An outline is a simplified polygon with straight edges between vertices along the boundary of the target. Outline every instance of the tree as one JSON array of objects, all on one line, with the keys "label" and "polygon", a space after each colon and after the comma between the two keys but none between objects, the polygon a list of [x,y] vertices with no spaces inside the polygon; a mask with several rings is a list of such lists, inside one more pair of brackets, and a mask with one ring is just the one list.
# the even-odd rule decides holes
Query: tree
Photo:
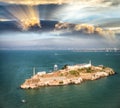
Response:
[{"label": "tree", "polygon": [[65,64],[62,68],[63,69],[67,69],[67,66],[69,65]]}]

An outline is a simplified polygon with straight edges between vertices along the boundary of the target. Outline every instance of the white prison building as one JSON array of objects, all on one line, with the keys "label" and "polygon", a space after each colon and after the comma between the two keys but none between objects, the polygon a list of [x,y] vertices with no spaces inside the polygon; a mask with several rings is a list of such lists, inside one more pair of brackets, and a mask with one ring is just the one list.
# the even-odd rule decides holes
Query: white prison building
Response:
[{"label": "white prison building", "polygon": [[79,64],[72,66],[67,66],[68,69],[72,70],[77,69],[88,68],[92,66],[91,62],[90,60],[88,64]]}]

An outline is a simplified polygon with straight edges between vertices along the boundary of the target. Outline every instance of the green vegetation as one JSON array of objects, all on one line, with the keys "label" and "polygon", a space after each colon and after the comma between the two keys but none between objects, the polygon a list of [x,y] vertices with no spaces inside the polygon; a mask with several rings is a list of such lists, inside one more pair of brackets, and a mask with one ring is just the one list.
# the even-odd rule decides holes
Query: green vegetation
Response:
[{"label": "green vegetation", "polygon": [[67,64],[63,66],[62,69],[67,69],[68,64],[67,66]]},{"label": "green vegetation", "polygon": [[60,73],[60,76],[63,76],[63,73]]},{"label": "green vegetation", "polygon": [[102,69],[108,68],[104,66],[103,65]]},{"label": "green vegetation", "polygon": [[79,74],[79,72],[75,70],[72,70],[68,72],[72,75],[78,76]]},{"label": "green vegetation", "polygon": [[85,70],[85,68],[81,68],[83,69],[78,69],[79,74],[80,72],[84,72]]},{"label": "green vegetation", "polygon": [[39,81],[39,79],[29,79],[28,78],[27,83],[38,83]]},{"label": "green vegetation", "polygon": [[59,84],[63,84],[63,81],[60,81]]},{"label": "green vegetation", "polygon": [[86,67],[86,72],[89,73],[93,72],[93,69],[92,71],[91,67],[87,68]]}]

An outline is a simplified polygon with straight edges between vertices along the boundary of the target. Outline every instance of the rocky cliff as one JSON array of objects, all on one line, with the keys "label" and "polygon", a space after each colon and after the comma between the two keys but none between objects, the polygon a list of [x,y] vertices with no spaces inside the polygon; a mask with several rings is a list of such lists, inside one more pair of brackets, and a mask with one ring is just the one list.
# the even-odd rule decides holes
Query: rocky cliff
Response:
[{"label": "rocky cliff", "polygon": [[20,87],[23,89],[27,89],[32,88],[32,89],[41,87],[46,86],[53,86],[64,85],[75,84],[79,84],[83,82],[83,81],[90,80],[96,80],[100,78],[109,76],[115,74],[115,73],[112,68],[106,67],[96,66],[92,66],[88,68],[78,68],[78,67],[73,70],[74,69],[68,69],[67,67],[64,69],[56,71],[51,73],[47,73],[43,75],[37,74],[36,75],[31,77],[30,79],[26,79],[26,80]]}]

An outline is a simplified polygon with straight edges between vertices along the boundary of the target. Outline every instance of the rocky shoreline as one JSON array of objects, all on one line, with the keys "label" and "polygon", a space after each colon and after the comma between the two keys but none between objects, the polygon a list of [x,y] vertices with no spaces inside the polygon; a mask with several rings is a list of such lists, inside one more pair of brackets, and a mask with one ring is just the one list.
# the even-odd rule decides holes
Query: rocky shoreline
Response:
[{"label": "rocky shoreline", "polygon": [[33,76],[29,79],[26,79],[24,83],[20,86],[20,88],[25,89],[33,89],[46,86],[56,86],[63,85],[76,84],[80,84],[85,81],[88,80],[95,80],[105,77],[115,74],[114,70],[112,68],[101,66],[94,66],[92,65],[88,67],[84,67],[80,68],[79,66],[75,65],[73,66],[71,67],[73,68],[66,67],[63,69],[51,72],[52,73],[38,73]]}]

